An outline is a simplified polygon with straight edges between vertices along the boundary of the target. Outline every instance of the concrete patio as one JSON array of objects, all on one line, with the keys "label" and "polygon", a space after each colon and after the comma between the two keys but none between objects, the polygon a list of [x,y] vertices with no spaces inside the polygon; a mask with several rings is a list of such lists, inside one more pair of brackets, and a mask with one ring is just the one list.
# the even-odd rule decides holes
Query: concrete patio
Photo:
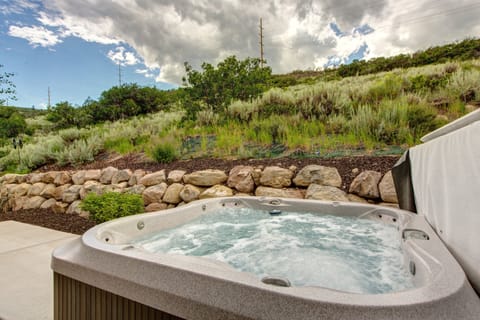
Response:
[{"label": "concrete patio", "polygon": [[53,249],[79,237],[75,235],[14,221],[0,222],[0,320],[14,320],[18,319],[29,320],[53,320],[53,274],[50,267],[51,255]]}]

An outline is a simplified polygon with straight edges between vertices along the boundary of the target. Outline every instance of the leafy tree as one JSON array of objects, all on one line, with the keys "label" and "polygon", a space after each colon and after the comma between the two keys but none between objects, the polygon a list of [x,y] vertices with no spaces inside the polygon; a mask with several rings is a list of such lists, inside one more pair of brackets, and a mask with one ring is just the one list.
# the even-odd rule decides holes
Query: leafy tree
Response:
[{"label": "leafy tree", "polygon": [[49,107],[48,109],[47,120],[53,122],[57,128],[65,128],[73,126],[77,124],[76,117],[77,112],[76,108],[72,106],[69,102],[64,101],[64,102],[57,103],[54,107]]},{"label": "leafy tree", "polygon": [[234,56],[230,56],[218,64],[216,68],[212,65],[206,62],[201,65],[202,71],[194,70],[188,62],[185,62],[186,75],[183,79],[187,96],[187,101],[191,104],[186,106],[188,113],[190,108],[203,109],[198,103],[200,101],[215,112],[222,112],[234,100],[248,100],[257,97],[268,88],[268,84],[271,77],[271,67],[260,67],[260,59],[254,58],[248,58],[244,60],[239,60]]},{"label": "leafy tree", "polygon": [[22,115],[13,108],[9,107],[2,106],[0,109],[0,138],[12,138],[17,136],[22,133],[26,132],[27,126],[25,119]]},{"label": "leafy tree", "polygon": [[94,122],[99,122],[109,120],[117,120],[141,114],[145,114],[167,109],[170,101],[167,93],[154,87],[141,87],[136,84],[127,84],[120,86],[115,86],[110,89],[103,92],[102,93],[98,103],[91,102],[87,107]]},{"label": "leafy tree", "polygon": [[[6,100],[10,99],[11,100],[16,100],[15,92],[15,85],[12,80],[12,78],[14,74],[9,72],[5,72],[1,73],[0,71],[0,105],[4,105],[6,101]],[[4,67],[1,63],[0,68]]]},{"label": "leafy tree", "polygon": [[355,60],[351,63],[347,65],[341,65],[336,70],[337,74],[342,77],[346,77],[358,75],[364,75],[386,71],[390,71],[396,68],[403,68],[421,66],[436,63],[443,63],[452,60],[465,60],[480,57],[480,39],[466,39],[462,41],[442,46],[431,47],[423,51],[419,51],[411,55],[402,54],[388,58],[382,57],[374,58],[368,61],[360,60]]}]

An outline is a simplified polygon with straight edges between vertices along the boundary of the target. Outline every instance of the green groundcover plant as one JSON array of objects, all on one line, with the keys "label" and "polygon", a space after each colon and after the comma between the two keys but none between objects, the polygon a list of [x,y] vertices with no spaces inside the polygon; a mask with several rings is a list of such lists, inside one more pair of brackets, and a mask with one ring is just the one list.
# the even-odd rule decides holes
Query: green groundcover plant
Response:
[{"label": "green groundcover plant", "polygon": [[90,214],[90,218],[96,222],[99,223],[122,217],[140,213],[143,213],[144,209],[144,205],[142,197],[136,194],[123,194],[115,192],[108,192],[101,195],[98,195],[94,193],[89,193],[82,202],[81,207],[84,210],[88,211]]}]

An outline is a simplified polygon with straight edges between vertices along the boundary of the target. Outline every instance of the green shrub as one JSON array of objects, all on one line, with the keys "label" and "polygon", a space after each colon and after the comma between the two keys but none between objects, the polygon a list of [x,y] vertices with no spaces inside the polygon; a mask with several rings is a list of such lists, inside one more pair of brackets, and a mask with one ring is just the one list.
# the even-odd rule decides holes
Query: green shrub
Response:
[{"label": "green shrub", "polygon": [[167,143],[165,144],[159,145],[154,148],[151,153],[153,158],[156,162],[164,164],[169,163],[173,161],[177,158],[176,152],[174,146],[171,144]]},{"label": "green shrub", "polygon": [[144,205],[142,197],[136,194],[124,194],[113,192],[110,192],[100,195],[93,193],[89,193],[81,203],[81,208],[86,211],[90,212],[90,218],[99,223],[122,217],[144,212]]},{"label": "green shrub", "polygon": [[408,125],[412,132],[412,134],[415,140],[420,137],[429,132],[437,128],[438,124],[435,120],[436,118],[436,114],[432,109],[417,105],[413,105],[408,107],[407,115]]}]

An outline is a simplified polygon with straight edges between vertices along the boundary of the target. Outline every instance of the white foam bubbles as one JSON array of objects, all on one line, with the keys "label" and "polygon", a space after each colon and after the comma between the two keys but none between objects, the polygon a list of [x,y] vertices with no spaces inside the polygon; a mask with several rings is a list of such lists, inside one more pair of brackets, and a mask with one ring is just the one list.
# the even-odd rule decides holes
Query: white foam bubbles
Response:
[{"label": "white foam bubbles", "polygon": [[407,289],[413,287],[412,279],[405,269],[398,231],[392,226],[364,219],[306,213],[285,212],[278,216],[271,216],[267,212],[245,208],[221,209],[221,211],[203,216],[189,223],[170,230],[165,230],[135,242],[150,252],[171,253],[207,257],[228,263],[238,270],[255,274],[260,278],[267,276],[286,278],[295,286],[320,286],[344,291],[360,293],[383,293]]}]

